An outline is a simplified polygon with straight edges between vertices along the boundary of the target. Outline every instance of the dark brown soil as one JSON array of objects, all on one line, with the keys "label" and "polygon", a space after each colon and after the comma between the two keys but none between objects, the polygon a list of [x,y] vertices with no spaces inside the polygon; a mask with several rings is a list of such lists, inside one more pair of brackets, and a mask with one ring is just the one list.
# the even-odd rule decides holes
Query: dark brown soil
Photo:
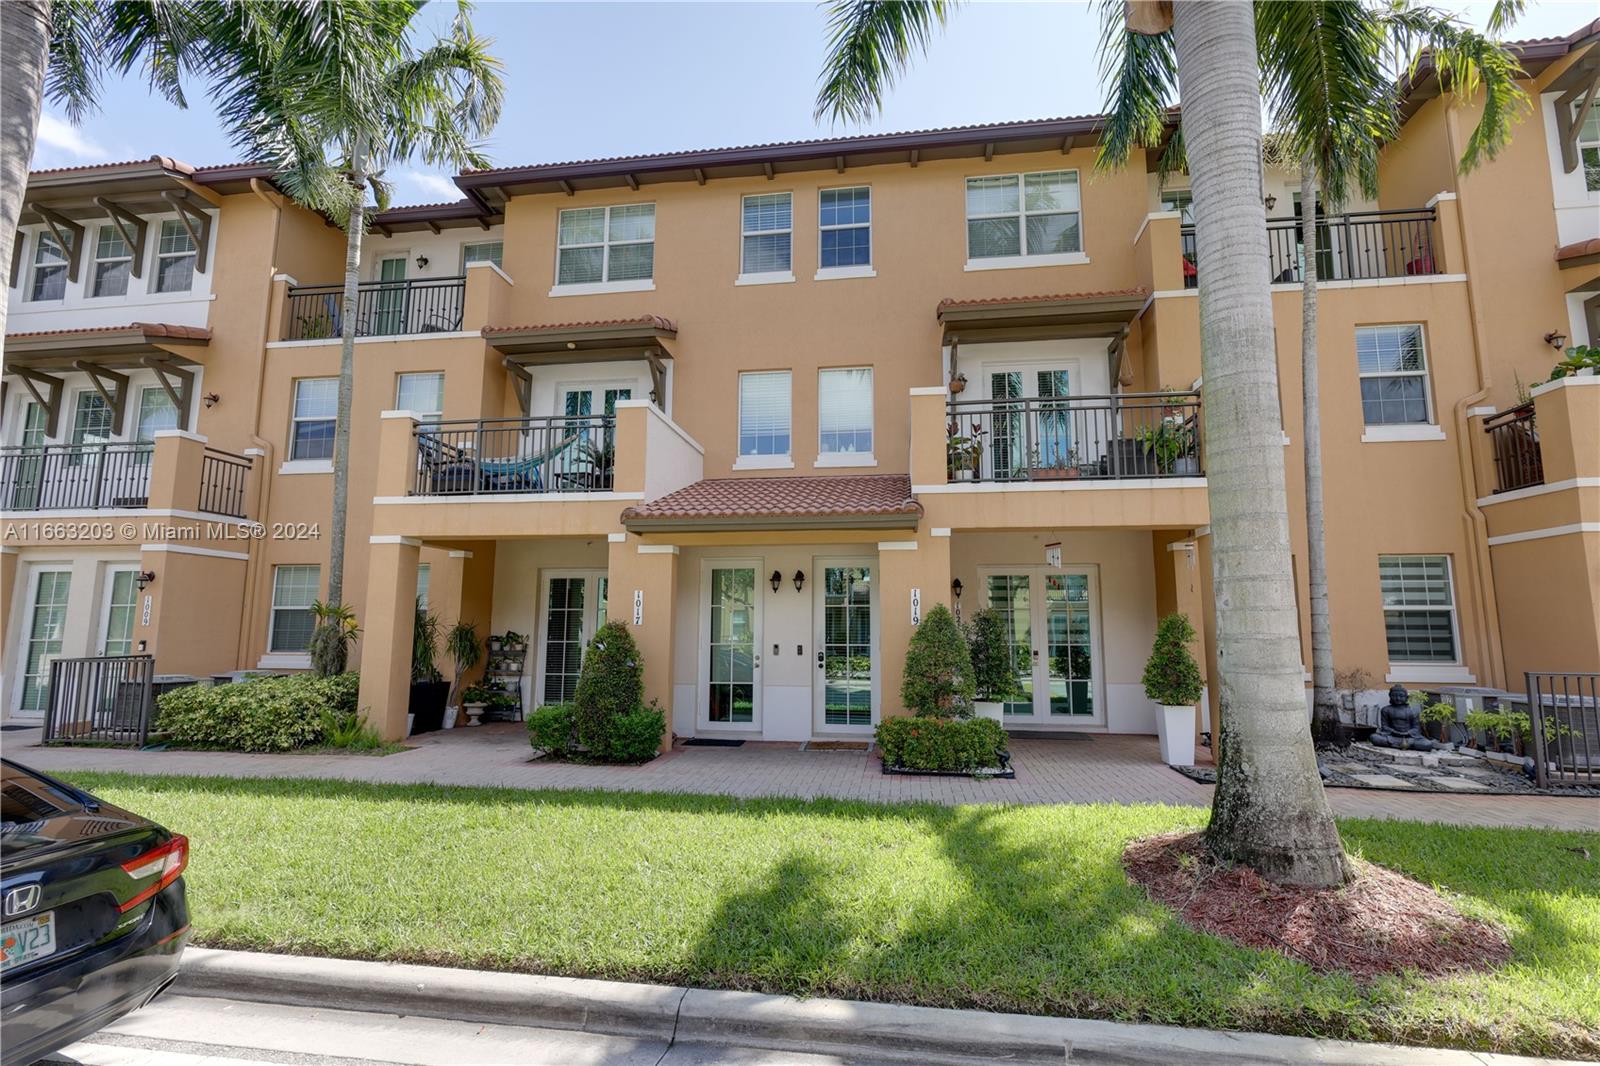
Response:
[{"label": "dark brown soil", "polygon": [[1252,948],[1276,950],[1321,972],[1343,971],[1361,980],[1406,970],[1431,976],[1496,967],[1510,957],[1510,947],[1502,931],[1490,923],[1462,915],[1442,894],[1403,875],[1354,859],[1355,879],[1336,890],[1274,885],[1247,868],[1224,866],[1211,857],[1199,832],[1181,832],[1134,841],[1124,852],[1123,861],[1130,878],[1145,889],[1152,899],[1173,909],[1188,926]]}]

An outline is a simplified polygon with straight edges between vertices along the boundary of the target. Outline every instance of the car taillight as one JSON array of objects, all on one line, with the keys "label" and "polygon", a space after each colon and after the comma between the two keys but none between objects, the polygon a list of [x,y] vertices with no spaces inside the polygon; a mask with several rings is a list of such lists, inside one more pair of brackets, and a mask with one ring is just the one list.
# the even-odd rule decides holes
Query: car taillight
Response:
[{"label": "car taillight", "polygon": [[123,864],[122,869],[133,881],[141,881],[155,876],[155,881],[119,907],[119,912],[125,912],[147,900],[178,879],[186,868],[188,856],[188,839],[180,834],[175,834],[169,841]]}]

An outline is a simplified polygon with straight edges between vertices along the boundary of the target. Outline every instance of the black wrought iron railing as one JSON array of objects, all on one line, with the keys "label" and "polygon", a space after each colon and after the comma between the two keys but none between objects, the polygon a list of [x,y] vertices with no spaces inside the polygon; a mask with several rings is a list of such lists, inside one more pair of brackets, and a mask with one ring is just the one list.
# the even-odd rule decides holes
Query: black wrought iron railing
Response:
[{"label": "black wrought iron railing", "polygon": [[155,661],[148,655],[56,659],[50,666],[49,708],[43,732],[44,743],[68,744],[73,743],[142,747],[147,740],[154,708],[153,686]]},{"label": "black wrought iron railing", "polygon": [[615,415],[564,415],[506,419],[487,419],[433,423],[416,428],[417,466],[412,491],[413,495],[463,495],[610,491],[614,478]]},{"label": "black wrought iron railing", "polygon": [[199,496],[199,511],[241,518],[246,517],[248,480],[252,462],[248,457],[208,447],[203,452]]},{"label": "black wrought iron railing", "polygon": [[1600,786],[1600,673],[1553,673],[1529,672],[1525,674],[1535,780],[1539,787],[1584,785]]},{"label": "black wrought iron railing", "polygon": [[[359,283],[355,311],[357,336],[368,337],[455,331],[461,329],[465,294],[465,276]],[[286,338],[290,340],[332,339],[343,335],[343,284],[293,286],[288,289]]]},{"label": "black wrought iron railing", "polygon": [[150,476],[154,444],[141,442],[95,444],[16,446],[0,447],[0,511],[23,512],[50,510],[92,510],[122,508],[142,508],[148,506]]},{"label": "black wrought iron railing", "polygon": [[1195,391],[954,401],[947,405],[947,464],[950,481],[1014,482],[1018,481],[1200,477],[1203,473],[1203,451],[1200,430],[1200,396]]},{"label": "black wrought iron railing", "polygon": [[1535,411],[1532,403],[1526,403],[1491,416],[1485,420],[1484,429],[1489,434],[1496,478],[1496,494],[1543,484],[1544,476],[1540,443],[1535,422]]},{"label": "black wrought iron railing", "polygon": [[[1440,274],[1436,245],[1436,212],[1431,208],[1344,213],[1318,219],[1316,260],[1318,279],[1328,281],[1359,280]],[[1299,218],[1272,219],[1267,222],[1269,277],[1273,283],[1301,283],[1305,253]],[[1195,288],[1198,283],[1198,261],[1194,226],[1179,229],[1185,288]]]}]

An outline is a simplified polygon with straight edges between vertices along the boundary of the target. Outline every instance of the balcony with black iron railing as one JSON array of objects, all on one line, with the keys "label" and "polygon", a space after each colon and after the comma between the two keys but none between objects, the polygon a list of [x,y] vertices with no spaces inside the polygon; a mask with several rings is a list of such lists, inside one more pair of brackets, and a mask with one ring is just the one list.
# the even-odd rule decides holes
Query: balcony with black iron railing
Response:
[{"label": "balcony with black iron railing", "polygon": [[1531,401],[1486,418],[1484,428],[1489,438],[1495,474],[1495,494],[1542,485],[1545,481],[1542,455],[1536,421],[1534,405]]},{"label": "balcony with black iron railing", "polygon": [[[1440,274],[1443,270],[1438,247],[1438,214],[1435,208],[1355,212],[1325,216],[1317,220],[1317,275],[1321,281],[1366,280]],[[1270,219],[1267,224],[1269,278],[1273,284],[1303,282],[1304,251],[1300,218]],[[1198,262],[1195,227],[1187,224],[1179,229],[1184,288],[1198,287]]]},{"label": "balcony with black iron railing", "polygon": [[[149,442],[54,444],[0,447],[0,513],[26,513],[64,511],[138,510],[150,507],[152,478],[157,472],[157,444]],[[251,458],[205,447],[200,463],[195,503],[201,512],[239,518],[246,517]],[[189,442],[200,448],[198,438]]]},{"label": "balcony with black iron railing", "polygon": [[1028,397],[982,400],[957,400],[947,402],[947,472],[950,483],[1189,478],[1203,476],[1203,451],[1200,430],[1200,395],[1194,391],[1087,396]]},{"label": "balcony with black iron railing", "polygon": [[[466,276],[363,282],[358,285],[355,312],[357,337],[381,337],[453,332],[462,329],[466,298]],[[343,284],[290,285],[286,291],[284,340],[324,340],[342,337],[344,293]]]},{"label": "balcony with black iron railing", "polygon": [[420,423],[413,431],[416,447],[416,468],[408,493],[415,496],[455,496],[611,492],[615,477],[616,416],[610,415],[562,415]]}]

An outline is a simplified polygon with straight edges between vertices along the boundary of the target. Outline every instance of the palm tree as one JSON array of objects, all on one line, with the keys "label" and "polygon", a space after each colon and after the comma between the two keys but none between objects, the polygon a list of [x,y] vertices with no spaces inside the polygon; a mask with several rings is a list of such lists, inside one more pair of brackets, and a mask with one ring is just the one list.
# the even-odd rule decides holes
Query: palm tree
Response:
[{"label": "palm tree", "polygon": [[278,166],[277,182],[295,201],[334,220],[347,234],[344,282],[340,320],[342,341],[334,452],[334,479],[327,603],[341,605],[347,520],[350,415],[361,247],[367,224],[367,193],[372,192],[378,211],[387,208],[392,191],[383,176],[387,168],[420,157],[427,165],[460,170],[489,164],[479,142],[497,123],[503,97],[500,62],[488,53],[490,41],[475,34],[470,23],[471,4],[460,2],[449,33],[418,50],[412,43],[415,17],[427,0],[345,0],[338,7],[365,27],[361,51],[333,64],[320,62],[316,52],[303,53],[300,32],[285,33],[271,50],[255,53],[242,78],[218,100],[221,117],[239,132],[235,142],[252,157]]}]

